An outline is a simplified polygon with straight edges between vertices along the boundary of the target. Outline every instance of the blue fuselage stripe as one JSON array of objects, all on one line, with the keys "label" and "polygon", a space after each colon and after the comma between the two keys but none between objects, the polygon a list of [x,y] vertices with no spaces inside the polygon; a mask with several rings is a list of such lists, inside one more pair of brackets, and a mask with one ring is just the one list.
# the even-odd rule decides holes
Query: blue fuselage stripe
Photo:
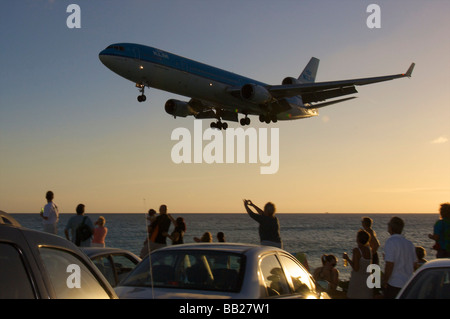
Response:
[{"label": "blue fuselage stripe", "polygon": [[148,62],[180,71],[185,72],[208,79],[212,81],[223,83],[232,87],[234,86],[238,87],[250,83],[266,86],[267,84],[227,71],[192,60],[164,51],[157,49],[151,47],[133,44],[117,44],[116,47],[120,46],[124,48],[123,52],[113,48],[108,48],[102,51],[99,55],[107,55],[123,57]]}]

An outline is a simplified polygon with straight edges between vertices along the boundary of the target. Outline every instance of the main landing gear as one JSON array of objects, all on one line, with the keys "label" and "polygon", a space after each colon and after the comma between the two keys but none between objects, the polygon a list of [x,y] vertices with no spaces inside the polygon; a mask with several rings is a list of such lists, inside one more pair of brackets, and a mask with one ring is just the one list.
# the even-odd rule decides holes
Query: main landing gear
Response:
[{"label": "main landing gear", "polygon": [[270,122],[276,123],[277,121],[277,117],[276,115],[266,114],[267,115],[262,114],[260,115],[259,116],[259,120],[261,123],[264,122],[268,124],[272,123]]},{"label": "main landing gear", "polygon": [[139,88],[139,92],[142,94],[138,96],[137,99],[139,102],[143,102],[146,101],[146,97],[144,93],[145,87],[145,85],[141,84],[136,84],[136,88],[137,87]]},{"label": "main landing gear", "polygon": [[221,130],[226,130],[228,127],[228,123],[224,122],[226,123],[221,122],[220,118],[217,122],[212,122],[210,125],[211,128],[215,128]]},{"label": "main landing gear", "polygon": [[[223,123],[219,117],[217,122],[212,122],[210,125],[211,128],[215,128],[221,130],[226,130],[228,127],[228,123],[224,122]],[[250,125],[250,119],[246,114],[245,118],[241,118],[240,121],[239,121],[242,126]]]},{"label": "main landing gear", "polygon": [[245,118],[241,118],[240,120],[240,124],[243,126],[250,125],[250,121],[251,122],[247,115],[245,115]]}]

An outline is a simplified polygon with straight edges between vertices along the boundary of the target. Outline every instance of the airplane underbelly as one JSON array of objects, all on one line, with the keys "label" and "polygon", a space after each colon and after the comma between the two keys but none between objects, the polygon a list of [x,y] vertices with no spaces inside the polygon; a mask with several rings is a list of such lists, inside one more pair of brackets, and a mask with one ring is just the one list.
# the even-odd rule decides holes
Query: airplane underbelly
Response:
[{"label": "airplane underbelly", "polygon": [[297,119],[313,117],[314,116],[318,116],[318,111],[315,109],[309,109],[296,106],[298,107],[294,107],[288,111],[280,113],[277,115],[277,119],[280,120],[293,120]]}]

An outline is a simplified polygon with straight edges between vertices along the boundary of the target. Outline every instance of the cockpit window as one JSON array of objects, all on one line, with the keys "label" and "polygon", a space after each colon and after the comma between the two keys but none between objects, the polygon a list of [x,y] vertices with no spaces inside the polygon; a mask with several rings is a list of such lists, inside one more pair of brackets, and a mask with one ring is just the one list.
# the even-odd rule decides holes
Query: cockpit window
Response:
[{"label": "cockpit window", "polygon": [[113,49],[119,51],[123,51],[125,50],[123,46],[113,45],[111,45],[106,48],[108,49]]}]

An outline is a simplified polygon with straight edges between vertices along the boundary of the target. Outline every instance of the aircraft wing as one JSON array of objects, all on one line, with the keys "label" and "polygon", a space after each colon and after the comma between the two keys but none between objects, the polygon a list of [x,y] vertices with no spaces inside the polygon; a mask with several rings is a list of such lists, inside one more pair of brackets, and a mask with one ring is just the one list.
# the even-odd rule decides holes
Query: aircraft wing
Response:
[{"label": "aircraft wing", "polygon": [[355,86],[366,85],[406,77],[411,77],[415,64],[416,63],[412,63],[406,73],[384,76],[337,81],[322,82],[301,84],[278,85],[270,86],[266,88],[274,98],[278,98],[291,97],[301,95],[304,103],[307,103],[323,101],[327,99],[350,94],[357,93]]}]

